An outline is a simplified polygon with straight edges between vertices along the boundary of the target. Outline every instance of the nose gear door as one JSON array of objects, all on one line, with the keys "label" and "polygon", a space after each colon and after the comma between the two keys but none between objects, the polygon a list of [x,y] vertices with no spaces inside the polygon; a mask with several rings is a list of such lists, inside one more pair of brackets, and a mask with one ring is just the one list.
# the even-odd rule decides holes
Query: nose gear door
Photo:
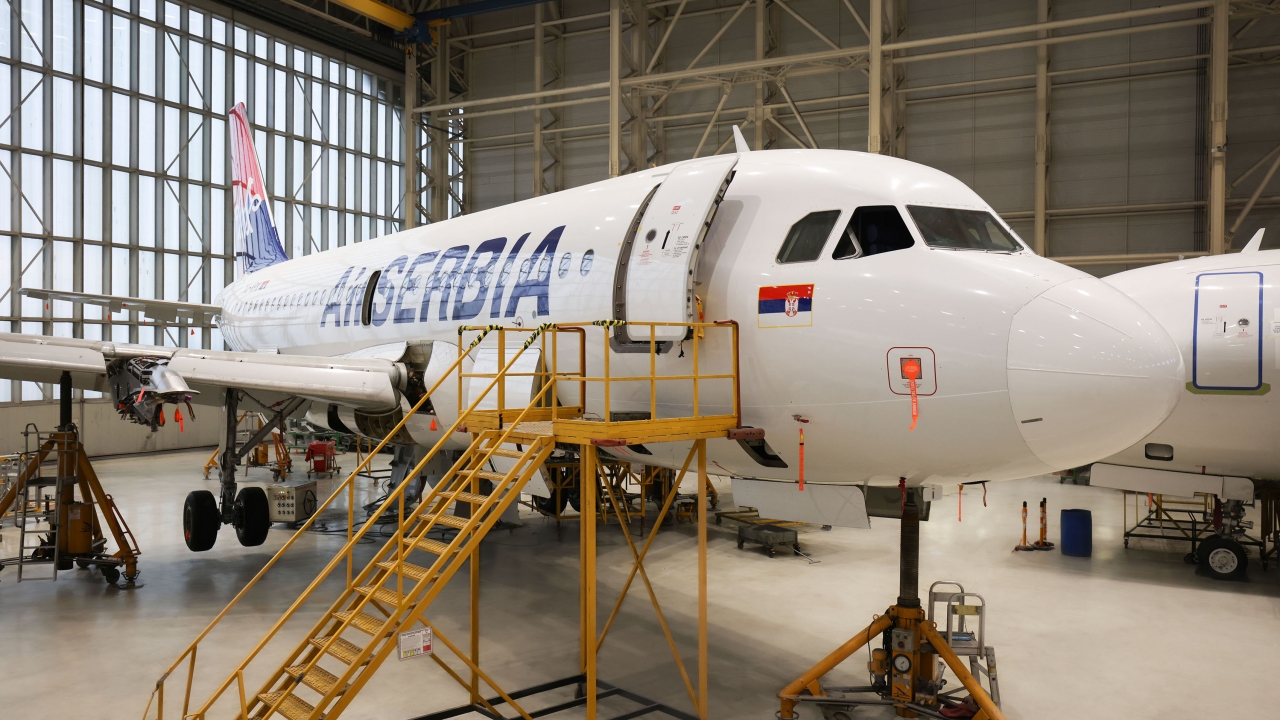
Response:
[{"label": "nose gear door", "polygon": [[[693,284],[699,250],[729,183],[738,158],[736,154],[685,161],[675,166],[648,204],[630,249],[625,292],[625,319],[631,321],[658,322],[690,322],[696,318]],[[658,341],[682,340],[687,329],[676,327],[657,327],[654,334]],[[647,342],[650,337],[648,327],[627,328],[631,341]]]}]

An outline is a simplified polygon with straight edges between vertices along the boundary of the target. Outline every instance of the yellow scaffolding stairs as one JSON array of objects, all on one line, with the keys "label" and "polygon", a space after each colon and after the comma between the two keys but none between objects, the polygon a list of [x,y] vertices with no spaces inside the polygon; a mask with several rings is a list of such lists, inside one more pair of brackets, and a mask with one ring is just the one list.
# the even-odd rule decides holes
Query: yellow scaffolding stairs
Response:
[{"label": "yellow scaffolding stairs", "polygon": [[[209,716],[261,719],[278,716],[294,720],[337,719],[383,662],[396,651],[401,634],[425,627],[467,667],[459,672],[432,653],[431,658],[470,693],[470,708],[489,717],[503,717],[494,706],[504,703],[526,720],[533,717],[512,698],[537,694],[528,689],[507,694],[479,667],[479,545],[559,443],[579,445],[582,496],[581,607],[580,674],[547,687],[578,683],[588,719],[596,719],[598,698],[613,695],[644,701],[596,678],[596,656],[634,579],[639,575],[647,589],[698,717],[706,718],[706,508],[707,486],[705,440],[714,437],[754,439],[764,432],[741,426],[737,364],[738,332],[736,323],[694,323],[691,373],[660,376],[656,370],[658,344],[651,337],[649,375],[611,376],[608,337],[613,320],[574,326],[545,325],[538,328],[460,327],[458,360],[318,509],[302,530],[340,497],[347,496],[348,540],[247,655],[201,704],[191,705],[198,646],[304,533],[297,532],[179,657],[157,683],[143,718],[164,719],[166,681],[184,662],[188,664],[180,717],[203,719]],[[642,564],[654,534],[638,550],[627,529],[625,535],[635,564],[602,632],[597,634],[595,536],[598,502],[598,447],[689,440],[693,445],[665,500],[655,528],[670,509],[689,465],[698,457],[699,574],[698,687],[695,691]],[[470,432],[473,441],[417,506],[406,506],[407,480],[393,490],[358,531],[354,530],[355,478],[449,376],[458,378],[459,417],[407,478],[415,477],[456,432]],[[347,576],[342,590],[282,661],[276,662],[257,690],[252,692],[245,671],[329,576],[345,563]],[[469,565],[471,585],[470,652],[458,647],[429,622],[426,612],[465,563]],[[611,387],[626,382],[648,383],[650,414],[646,420],[610,421]],[[657,418],[658,381],[692,382],[692,417]],[[699,347],[707,329],[726,329],[731,339],[720,346],[733,364],[730,373],[708,374],[699,371]],[[362,569],[354,568],[353,550],[388,513],[396,514],[399,528]],[[706,381],[731,383],[732,413],[700,414],[700,386]],[[464,359],[490,334],[496,334],[500,369],[491,373],[467,373]],[[586,326],[604,328],[603,376],[593,377],[586,372]],[[508,378],[534,375],[533,398],[510,408],[505,397]],[[603,421],[583,417],[589,382],[603,386]],[[518,358],[539,340],[542,344],[542,370],[515,372]],[[561,335],[576,344],[577,368],[559,369]],[[484,390],[472,393],[469,407],[461,408],[464,379],[490,380]],[[528,337],[508,362],[507,333],[522,333]],[[573,407],[560,404],[560,387],[577,386]],[[614,492],[605,486],[616,517],[627,523]],[[429,536],[437,529],[453,533],[449,540]],[[661,705],[669,717],[694,717]],[[497,408],[479,409],[492,392]],[[481,682],[497,693],[487,700],[481,693]],[[464,333],[480,333],[464,350]],[[504,472],[494,471],[493,458],[503,458]],[[455,506],[467,512],[448,513]]]}]

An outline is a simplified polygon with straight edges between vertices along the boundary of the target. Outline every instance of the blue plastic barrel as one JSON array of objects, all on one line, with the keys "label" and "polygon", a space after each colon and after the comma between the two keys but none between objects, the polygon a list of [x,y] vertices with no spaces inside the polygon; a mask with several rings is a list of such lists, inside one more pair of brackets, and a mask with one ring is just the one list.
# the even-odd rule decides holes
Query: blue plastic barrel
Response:
[{"label": "blue plastic barrel", "polygon": [[1063,509],[1060,516],[1061,538],[1060,548],[1063,555],[1079,557],[1090,557],[1092,550],[1092,519],[1090,510],[1082,509]]}]

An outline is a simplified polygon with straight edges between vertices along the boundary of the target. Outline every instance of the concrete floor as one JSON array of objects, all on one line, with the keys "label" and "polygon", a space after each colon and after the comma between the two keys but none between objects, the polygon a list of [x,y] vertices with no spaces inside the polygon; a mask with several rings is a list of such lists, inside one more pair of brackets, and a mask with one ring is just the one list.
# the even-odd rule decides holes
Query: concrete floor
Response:
[{"label": "concrete floor", "polygon": [[[963,523],[957,523],[955,496],[936,503],[922,534],[921,583],[954,578],[990,600],[989,641],[998,651],[1005,714],[1012,719],[1274,717],[1274,690],[1280,667],[1280,571],[1251,570],[1251,582],[1223,584],[1197,576],[1181,560],[1184,550],[1150,540],[1122,549],[1121,496],[1115,491],[1058,484],[1052,477],[991,485],[985,509],[978,490],[966,491]],[[157,677],[288,537],[289,530],[273,530],[265,547],[245,549],[225,530],[210,553],[188,553],[181,540],[181,503],[187,491],[216,486],[199,475],[208,451],[101,460],[95,466],[134,530],[142,549],[143,588],[128,592],[107,587],[95,571],[67,571],[55,582],[16,583],[12,567],[0,577],[0,716],[30,718],[140,718]],[[712,718],[773,718],[777,690],[860,629],[895,599],[897,583],[897,521],[873,520],[872,530],[805,531],[801,541],[819,563],[739,550],[729,528],[712,528],[710,543],[710,705]],[[483,548],[483,665],[505,688],[514,689],[575,673],[577,653],[577,525],[558,537],[554,523],[525,512],[523,527],[491,537]],[[221,679],[340,545],[340,537],[310,533],[200,649],[196,696]],[[642,588],[637,583],[601,655],[601,678],[683,709],[690,706]],[[345,718],[408,718],[465,702],[465,693],[429,660],[388,661],[352,705]],[[696,624],[693,527],[661,532],[647,566],[687,663],[692,663]],[[1093,510],[1095,554],[1086,560],[1057,553],[1011,553],[1019,533],[1019,503],[1049,497],[1052,539],[1057,539],[1057,511],[1066,506]],[[601,614],[606,614],[628,571],[629,552],[616,524],[600,531]],[[428,615],[454,641],[465,641],[465,586],[448,588]],[[861,684],[866,678],[861,657],[831,676],[835,684]],[[166,717],[173,717],[181,684],[174,673]],[[7,528],[0,555],[14,554],[17,537]],[[263,656],[273,661],[285,652],[283,643],[272,643]],[[614,714],[635,705],[613,702]]]}]

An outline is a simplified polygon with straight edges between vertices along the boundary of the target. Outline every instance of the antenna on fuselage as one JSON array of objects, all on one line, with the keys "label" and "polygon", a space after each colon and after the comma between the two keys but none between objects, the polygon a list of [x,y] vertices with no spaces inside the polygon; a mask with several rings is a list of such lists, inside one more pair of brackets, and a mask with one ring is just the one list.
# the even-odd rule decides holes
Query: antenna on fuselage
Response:
[{"label": "antenna on fuselage", "polygon": [[1265,228],[1260,228],[1246,245],[1241,250],[1241,252],[1255,252],[1260,250],[1263,237],[1265,232]]},{"label": "antenna on fuselage", "polygon": [[733,125],[732,128],[735,144],[735,152],[740,153],[745,153],[750,151],[750,147],[742,134],[738,125]]}]

